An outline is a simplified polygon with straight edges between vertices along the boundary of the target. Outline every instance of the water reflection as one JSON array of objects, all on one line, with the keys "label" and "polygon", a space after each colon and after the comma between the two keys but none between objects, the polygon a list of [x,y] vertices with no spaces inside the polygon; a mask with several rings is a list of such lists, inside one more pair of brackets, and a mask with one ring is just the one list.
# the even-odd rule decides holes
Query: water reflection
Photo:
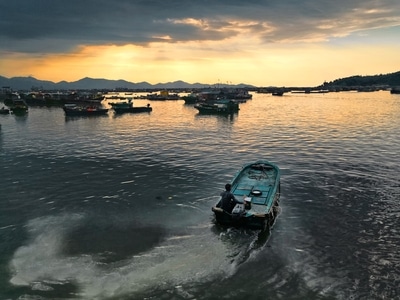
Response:
[{"label": "water reflection", "polygon": [[221,114],[220,115],[216,114],[210,115],[205,114],[201,114],[197,113],[195,116],[195,118],[199,120],[203,119],[204,120],[211,121],[212,118],[214,118],[217,120],[225,121],[229,121],[231,123],[236,119],[237,115],[238,114],[229,114],[225,115]]},{"label": "water reflection", "polygon": [[86,115],[78,116],[65,116],[65,120],[66,122],[71,121],[76,121],[82,119],[90,119],[103,118],[107,118],[109,117],[106,113],[105,115],[101,115],[85,116]]}]

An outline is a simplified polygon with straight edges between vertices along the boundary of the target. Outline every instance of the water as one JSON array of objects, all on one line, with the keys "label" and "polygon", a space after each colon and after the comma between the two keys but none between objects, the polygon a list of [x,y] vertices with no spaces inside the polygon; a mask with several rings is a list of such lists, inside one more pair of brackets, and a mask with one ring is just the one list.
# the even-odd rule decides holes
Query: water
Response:
[{"label": "water", "polygon": [[[400,234],[399,230],[400,204],[400,142],[400,96],[382,92],[367,93],[286,94],[282,97],[254,93],[253,99],[241,105],[240,113],[231,117],[198,115],[196,110],[182,101],[152,101],[153,113],[66,119],[61,108],[32,108],[26,117],[0,116],[0,294],[0,299],[304,299],[400,299]],[[282,172],[281,212],[270,235],[248,230],[222,228],[214,224],[211,208],[225,184],[244,163],[265,158],[279,165]],[[136,100],[135,105],[145,105],[148,101]]]}]

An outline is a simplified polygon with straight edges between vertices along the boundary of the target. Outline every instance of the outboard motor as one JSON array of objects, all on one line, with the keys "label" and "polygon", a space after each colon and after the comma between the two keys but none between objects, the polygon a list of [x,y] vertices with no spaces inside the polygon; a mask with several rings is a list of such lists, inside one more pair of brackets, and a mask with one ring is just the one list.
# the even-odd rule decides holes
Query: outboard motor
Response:
[{"label": "outboard motor", "polygon": [[243,204],[236,204],[233,210],[232,211],[232,218],[236,220],[240,219],[243,214],[245,214],[245,205]]},{"label": "outboard motor", "polygon": [[250,210],[251,208],[251,204],[252,198],[250,197],[245,197],[244,200],[244,206],[245,210]]}]

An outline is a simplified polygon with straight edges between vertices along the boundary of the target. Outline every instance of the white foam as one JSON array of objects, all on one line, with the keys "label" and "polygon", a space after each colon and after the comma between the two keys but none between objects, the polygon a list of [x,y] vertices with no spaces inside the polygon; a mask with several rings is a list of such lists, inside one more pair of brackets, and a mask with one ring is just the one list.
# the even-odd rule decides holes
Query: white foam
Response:
[{"label": "white foam", "polygon": [[84,219],[83,215],[77,214],[73,215],[64,215],[40,218],[30,221],[27,227],[31,238],[28,244],[17,249],[10,263],[13,272],[13,276],[10,281],[13,285],[25,285],[37,290],[51,290],[49,282],[61,284],[68,282],[76,284],[79,289],[79,296],[83,298],[110,297],[115,297],[154,287],[182,285],[186,282],[208,280],[217,276],[228,276],[235,272],[236,265],[231,263],[232,257],[227,256],[229,244],[223,243],[217,235],[207,233],[203,234],[179,235],[168,238],[142,255],[135,255],[128,259],[109,265],[101,264],[88,254],[83,255],[67,256],[63,255],[62,250],[66,232],[73,226],[77,225]]}]

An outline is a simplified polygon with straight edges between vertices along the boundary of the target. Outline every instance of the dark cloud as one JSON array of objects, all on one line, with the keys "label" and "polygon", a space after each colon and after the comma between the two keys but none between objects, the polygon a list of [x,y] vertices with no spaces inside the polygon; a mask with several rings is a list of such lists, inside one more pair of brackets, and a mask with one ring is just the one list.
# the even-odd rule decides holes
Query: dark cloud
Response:
[{"label": "dark cloud", "polygon": [[[164,37],[169,37],[168,41],[172,43],[181,41],[220,40],[237,35],[244,28],[250,33],[259,35],[262,40],[275,42],[293,40],[304,40],[316,38],[325,39],[363,29],[400,25],[400,2],[396,0],[377,1],[373,0],[307,0],[303,1],[293,0],[220,0],[77,0],[58,1],[50,0],[0,0],[0,50],[20,52],[62,52],[80,45],[109,44],[144,44],[158,40]],[[187,19],[195,20],[199,23],[181,22]]]}]

